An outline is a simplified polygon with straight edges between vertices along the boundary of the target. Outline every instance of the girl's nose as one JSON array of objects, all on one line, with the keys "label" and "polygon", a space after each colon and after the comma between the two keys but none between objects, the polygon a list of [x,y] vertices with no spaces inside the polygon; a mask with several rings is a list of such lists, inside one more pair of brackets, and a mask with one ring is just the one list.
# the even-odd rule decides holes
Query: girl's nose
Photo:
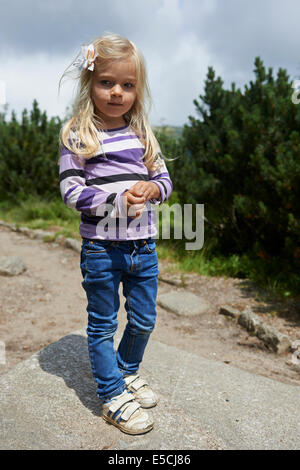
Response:
[{"label": "girl's nose", "polygon": [[122,94],[122,87],[121,89],[120,85],[116,84],[111,90],[111,95],[116,96],[121,96]]}]

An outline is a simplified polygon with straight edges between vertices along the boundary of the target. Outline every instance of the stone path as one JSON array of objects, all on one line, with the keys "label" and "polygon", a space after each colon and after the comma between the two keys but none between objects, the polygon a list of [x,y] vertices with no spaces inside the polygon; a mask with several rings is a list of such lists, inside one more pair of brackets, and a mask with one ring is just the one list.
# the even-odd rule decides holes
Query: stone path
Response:
[{"label": "stone path", "polygon": [[197,355],[154,341],[150,341],[140,373],[148,379],[155,390],[159,391],[160,403],[152,410],[155,420],[155,430],[142,436],[128,436],[102,420],[98,398],[95,393],[95,385],[90,372],[85,331],[78,331],[62,338],[18,365],[0,378],[0,449],[149,449],[153,450],[190,449],[298,449],[300,430],[300,398],[299,387],[285,384],[260,376],[256,376],[220,362],[202,358]]}]

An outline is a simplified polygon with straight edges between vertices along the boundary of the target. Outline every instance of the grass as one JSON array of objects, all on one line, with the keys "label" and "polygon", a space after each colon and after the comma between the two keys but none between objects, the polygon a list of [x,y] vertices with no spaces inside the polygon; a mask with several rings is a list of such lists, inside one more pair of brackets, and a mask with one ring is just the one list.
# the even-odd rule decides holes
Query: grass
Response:
[{"label": "grass", "polygon": [[18,226],[25,226],[32,229],[38,229],[54,231],[56,237],[59,233],[66,237],[80,238],[78,230],[80,219],[80,214],[76,211],[69,208],[60,200],[54,200],[46,201],[36,197],[30,196],[25,200],[22,200],[16,204],[15,202],[5,201],[0,202],[0,219],[4,221],[16,224]]},{"label": "grass", "polygon": [[[217,256],[209,253],[209,243],[206,242],[201,250],[186,251],[182,242],[157,239],[157,246],[158,256],[162,259],[169,259],[172,263],[173,269],[183,272],[196,272],[202,275],[211,276],[226,276],[249,279],[268,292],[270,296],[274,296],[283,299],[299,296],[299,275],[290,271],[288,266],[283,265],[280,260],[273,260],[269,263],[258,258],[254,259],[246,255]],[[76,211],[69,208],[59,199],[46,201],[37,197],[29,196],[26,200],[22,200],[17,203],[8,201],[0,201],[0,219],[20,226],[24,226],[34,229],[53,231],[53,240],[60,234],[66,237],[71,237],[80,240],[79,230],[80,214]]]},{"label": "grass", "polygon": [[233,277],[243,279],[248,279],[252,281],[259,287],[266,291],[266,298],[276,298],[280,300],[295,298],[299,298],[299,289],[300,277],[296,273],[291,271],[288,266],[283,265],[281,260],[275,259],[268,263],[258,258],[253,258],[246,254],[240,256],[235,254],[227,257],[219,255],[215,256],[209,253],[209,248],[204,246],[202,250],[196,251],[186,251],[183,246],[171,242],[167,243],[163,240],[158,240],[158,254],[161,259],[168,259],[174,263],[172,269],[184,272],[196,272],[202,275],[211,276]]}]

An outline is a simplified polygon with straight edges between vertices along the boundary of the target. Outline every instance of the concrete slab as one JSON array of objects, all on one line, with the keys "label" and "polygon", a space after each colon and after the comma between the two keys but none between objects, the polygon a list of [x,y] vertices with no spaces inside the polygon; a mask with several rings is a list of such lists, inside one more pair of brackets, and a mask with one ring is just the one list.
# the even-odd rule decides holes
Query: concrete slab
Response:
[{"label": "concrete slab", "polygon": [[95,384],[91,375],[85,331],[78,331],[62,338],[18,365],[0,379],[0,449],[149,449],[153,450],[190,449],[299,449],[300,421],[300,387],[288,385],[242,371],[226,364],[202,358],[196,355],[150,340],[140,373],[149,379],[152,386],[160,394],[160,403],[152,410],[155,420],[155,430],[142,436],[128,436],[102,420],[100,402],[97,397]]},{"label": "concrete slab", "polygon": [[169,292],[158,295],[157,303],[162,307],[179,315],[186,316],[198,315],[207,312],[209,306],[205,300],[198,296],[190,292],[182,292],[173,290],[175,291],[169,291]]}]

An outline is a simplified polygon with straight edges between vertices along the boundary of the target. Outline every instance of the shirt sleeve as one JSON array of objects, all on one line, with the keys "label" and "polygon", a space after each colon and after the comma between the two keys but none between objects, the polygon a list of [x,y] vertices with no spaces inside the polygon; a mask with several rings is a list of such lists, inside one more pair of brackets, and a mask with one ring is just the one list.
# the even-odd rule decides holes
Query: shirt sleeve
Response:
[{"label": "shirt sleeve", "polygon": [[86,185],[84,166],[85,162],[83,158],[77,157],[65,147],[63,146],[60,154],[59,171],[60,192],[64,203],[69,207],[86,214],[96,216],[103,215],[107,209],[110,213],[110,217],[122,217],[126,216],[126,211],[122,195],[124,191],[121,193],[110,193],[101,189]]},{"label": "shirt sleeve", "polygon": [[149,180],[155,183],[158,187],[160,191],[160,199],[150,199],[151,204],[161,204],[167,200],[170,196],[173,190],[173,185],[168,172],[166,165],[160,151],[159,153],[156,162],[160,164],[160,166],[157,170],[151,171],[149,169]]}]

